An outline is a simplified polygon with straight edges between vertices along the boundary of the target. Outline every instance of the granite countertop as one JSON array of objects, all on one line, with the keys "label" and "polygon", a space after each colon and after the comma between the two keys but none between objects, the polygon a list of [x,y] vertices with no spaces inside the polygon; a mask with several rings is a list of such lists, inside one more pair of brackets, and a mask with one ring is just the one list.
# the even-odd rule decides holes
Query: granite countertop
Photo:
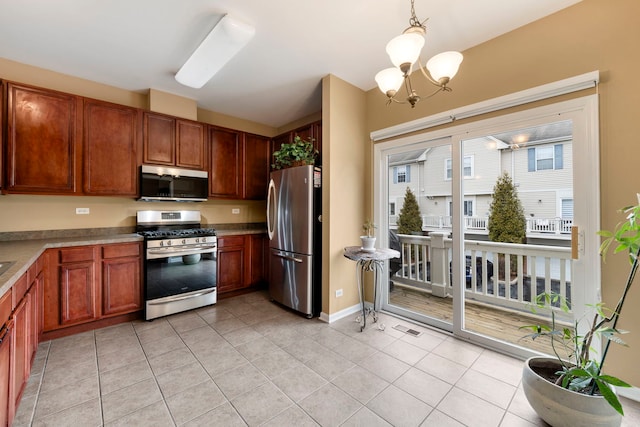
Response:
[{"label": "granite countertop", "polygon": [[[0,277],[0,298],[4,295],[38,258],[46,249],[76,246],[121,243],[143,241],[142,237],[126,228],[116,228],[112,229],[70,230],[54,230],[35,232],[1,233],[5,238],[0,238],[0,262],[14,262]],[[266,233],[265,224],[207,224],[202,226],[215,228],[218,236],[245,234],[257,234]]]}]

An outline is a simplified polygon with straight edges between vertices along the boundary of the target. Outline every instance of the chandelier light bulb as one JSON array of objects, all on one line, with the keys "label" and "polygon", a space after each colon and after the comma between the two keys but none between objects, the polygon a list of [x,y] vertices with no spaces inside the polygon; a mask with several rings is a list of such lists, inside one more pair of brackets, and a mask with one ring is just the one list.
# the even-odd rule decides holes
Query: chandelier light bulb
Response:
[{"label": "chandelier light bulb", "polygon": [[393,68],[388,68],[381,71],[376,74],[375,79],[377,83],[380,90],[386,95],[392,94],[392,96],[399,90],[402,84],[404,77],[402,72],[398,68],[392,67]]},{"label": "chandelier light bulb", "polygon": [[426,66],[431,76],[436,82],[440,82],[444,78],[447,82],[455,76],[463,59],[463,55],[461,53],[454,51],[448,51],[436,55],[427,62]]},{"label": "chandelier light bulb", "polygon": [[408,64],[412,65],[417,61],[425,42],[424,36],[416,33],[405,33],[394,38],[387,44],[386,51],[393,65],[400,68],[404,64]]}]

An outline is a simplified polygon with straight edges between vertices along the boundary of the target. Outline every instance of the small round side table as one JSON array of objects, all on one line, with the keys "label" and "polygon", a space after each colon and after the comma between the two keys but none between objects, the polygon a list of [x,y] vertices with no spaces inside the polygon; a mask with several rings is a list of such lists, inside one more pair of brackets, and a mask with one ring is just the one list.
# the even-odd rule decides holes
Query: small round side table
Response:
[{"label": "small round side table", "polygon": [[[356,261],[356,277],[362,313],[356,320],[361,323],[361,333],[366,326],[366,318],[370,313],[373,317],[375,324],[378,320],[378,314],[380,306],[379,299],[381,284],[381,275],[384,261],[394,258],[400,258],[399,251],[388,249],[375,249],[375,251],[365,251],[360,247],[356,246],[344,247],[344,256],[351,260]],[[372,308],[366,308],[364,298],[364,282],[363,277],[365,271],[373,271],[374,275],[374,299]],[[379,324],[377,329],[384,330],[385,324]]]}]

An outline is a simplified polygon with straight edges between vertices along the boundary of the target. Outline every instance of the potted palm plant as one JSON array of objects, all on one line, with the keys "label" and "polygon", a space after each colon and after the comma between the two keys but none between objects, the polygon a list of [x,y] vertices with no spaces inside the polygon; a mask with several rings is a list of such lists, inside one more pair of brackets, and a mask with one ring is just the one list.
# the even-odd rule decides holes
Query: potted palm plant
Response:
[{"label": "potted palm plant", "polygon": [[[619,335],[625,332],[616,328],[623,306],[636,274],[640,252],[640,194],[637,205],[620,210],[626,214],[626,219],[618,224],[613,231],[601,231],[597,233],[605,238],[599,250],[603,260],[613,246],[613,253],[628,252],[630,270],[620,298],[615,308],[609,311],[601,302],[592,307],[593,316],[584,335],[579,334],[578,321],[571,327],[558,325],[553,309],[551,315],[551,325],[533,325],[525,327],[532,330],[531,338],[549,338],[556,357],[533,357],[527,360],[523,372],[523,388],[528,401],[541,418],[553,426],[619,426],[624,412],[614,387],[630,387],[628,383],[602,372],[611,343],[626,345]],[[556,306],[568,312],[568,306],[565,299],[556,294],[542,293],[536,299],[534,308]],[[592,341],[597,335],[606,342],[602,352],[592,352]],[[563,348],[569,356],[569,360],[561,356]]]},{"label": "potted palm plant", "polygon": [[273,153],[274,159],[272,166],[273,169],[281,169],[291,167],[306,165],[313,165],[318,154],[318,152],[313,146],[314,139],[310,137],[305,140],[296,135],[292,143],[285,143],[281,145],[280,149]]}]

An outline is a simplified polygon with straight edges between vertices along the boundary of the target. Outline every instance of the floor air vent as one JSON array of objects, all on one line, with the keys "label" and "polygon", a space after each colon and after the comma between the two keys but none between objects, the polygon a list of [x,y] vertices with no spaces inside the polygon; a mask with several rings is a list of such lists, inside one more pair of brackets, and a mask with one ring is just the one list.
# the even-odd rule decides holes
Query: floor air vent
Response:
[{"label": "floor air vent", "polygon": [[413,329],[411,329],[401,325],[397,325],[393,327],[393,328],[411,336],[417,337],[423,334],[422,333]]}]

